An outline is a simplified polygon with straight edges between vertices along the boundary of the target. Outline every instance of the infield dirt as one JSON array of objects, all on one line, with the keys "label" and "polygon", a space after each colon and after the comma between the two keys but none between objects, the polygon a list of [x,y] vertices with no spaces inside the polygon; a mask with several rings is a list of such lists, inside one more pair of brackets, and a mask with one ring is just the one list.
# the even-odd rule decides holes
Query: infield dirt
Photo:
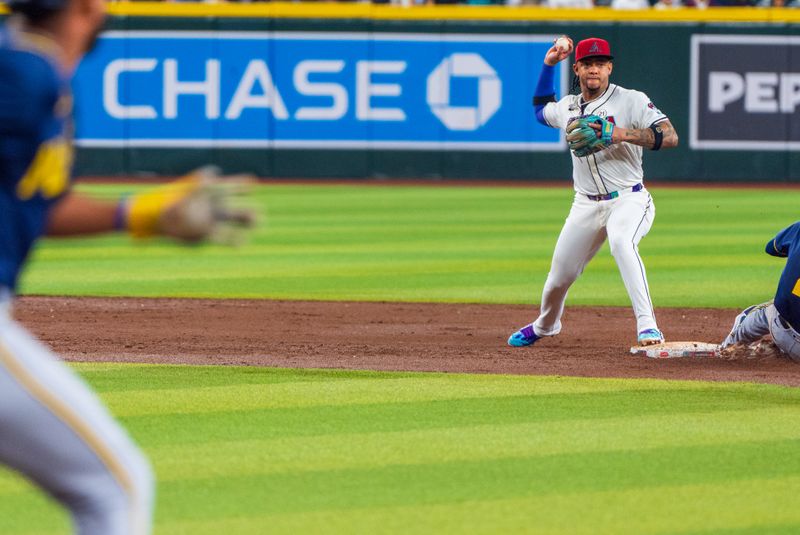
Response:
[{"label": "infield dirt", "polygon": [[[255,300],[23,297],[17,301],[14,316],[67,360],[288,367],[515,374],[740,381],[800,386],[800,365],[783,358],[728,360],[713,358],[649,359],[628,354],[635,342],[635,324],[629,307],[569,307],[565,313],[562,333],[528,348],[509,348],[505,342],[511,332],[535,318],[535,307],[515,305],[282,301]],[[668,339],[719,342],[727,333],[737,311],[724,309],[658,309],[658,320]]]}]

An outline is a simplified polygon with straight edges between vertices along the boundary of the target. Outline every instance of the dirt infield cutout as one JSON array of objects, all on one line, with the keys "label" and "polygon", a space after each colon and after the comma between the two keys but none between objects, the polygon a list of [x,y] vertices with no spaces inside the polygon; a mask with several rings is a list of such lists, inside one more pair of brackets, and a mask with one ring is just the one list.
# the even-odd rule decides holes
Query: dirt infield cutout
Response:
[{"label": "dirt infield cutout", "polygon": [[[629,354],[635,342],[635,325],[629,307],[568,307],[564,317],[564,329],[558,337],[546,338],[530,348],[511,348],[505,344],[509,334],[535,317],[535,306],[505,305],[184,299],[25,297],[18,300],[14,315],[66,360],[266,366],[300,368],[338,368],[380,370],[453,372],[742,381],[800,386],[800,365],[774,355],[756,359],[689,358],[653,359]],[[668,339],[719,342],[727,333],[737,311],[714,309],[658,309],[658,320]]]}]

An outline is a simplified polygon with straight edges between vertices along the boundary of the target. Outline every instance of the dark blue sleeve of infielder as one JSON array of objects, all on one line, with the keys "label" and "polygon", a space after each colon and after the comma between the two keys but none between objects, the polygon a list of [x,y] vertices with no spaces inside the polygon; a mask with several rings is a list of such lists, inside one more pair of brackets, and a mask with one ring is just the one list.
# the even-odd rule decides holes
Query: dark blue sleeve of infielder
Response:
[{"label": "dark blue sleeve of infielder", "polygon": [[800,240],[800,222],[797,222],[782,230],[771,240],[766,244],[765,251],[768,254],[779,257],[787,257],[797,245]]},{"label": "dark blue sleeve of infielder", "polygon": [[543,63],[537,85],[534,92],[533,103],[537,120],[542,124],[546,126],[550,126],[545,119],[543,110],[547,103],[555,101],[555,67]]},{"label": "dark blue sleeve of infielder", "polygon": [[51,114],[57,91],[44,63],[41,58],[29,54],[15,53],[5,53],[0,56],[0,123],[0,130],[4,137],[9,134],[30,133],[41,128]]},{"label": "dark blue sleeve of infielder", "polygon": [[788,256],[785,266],[778,282],[778,287],[774,299],[774,305],[780,314],[795,330],[800,329],[800,221],[781,231],[772,242],[771,248],[776,248],[780,256]]}]

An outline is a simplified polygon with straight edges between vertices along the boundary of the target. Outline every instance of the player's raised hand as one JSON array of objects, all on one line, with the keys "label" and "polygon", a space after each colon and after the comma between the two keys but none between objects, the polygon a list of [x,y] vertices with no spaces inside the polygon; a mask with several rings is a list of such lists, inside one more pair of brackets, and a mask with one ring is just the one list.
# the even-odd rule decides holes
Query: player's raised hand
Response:
[{"label": "player's raised hand", "polygon": [[554,44],[548,51],[545,56],[544,63],[548,65],[553,66],[570,56],[574,48],[572,39],[565,35],[562,36],[554,40]]},{"label": "player's raised hand", "polygon": [[207,240],[227,244],[236,244],[240,237],[240,230],[254,226],[256,220],[255,213],[247,207],[235,206],[232,202],[234,198],[245,194],[251,189],[254,179],[247,175],[220,176],[216,168],[209,166],[198,169],[179,179],[143,193],[131,196],[122,205],[124,225],[135,237],[145,237],[155,235],[169,236],[180,241],[192,243]]}]

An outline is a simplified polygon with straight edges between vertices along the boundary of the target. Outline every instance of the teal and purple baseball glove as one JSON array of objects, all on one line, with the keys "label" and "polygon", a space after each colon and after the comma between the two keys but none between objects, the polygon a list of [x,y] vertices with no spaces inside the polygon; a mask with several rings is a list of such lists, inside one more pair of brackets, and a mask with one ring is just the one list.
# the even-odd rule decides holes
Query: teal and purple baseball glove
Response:
[{"label": "teal and purple baseball glove", "polygon": [[[576,118],[569,122],[566,129],[567,134],[566,138],[570,149],[579,157],[583,157],[600,151],[606,148],[612,144],[612,136],[615,125],[612,123],[596,115],[584,115]],[[589,125],[593,123],[601,127],[599,131],[596,130]]]}]

